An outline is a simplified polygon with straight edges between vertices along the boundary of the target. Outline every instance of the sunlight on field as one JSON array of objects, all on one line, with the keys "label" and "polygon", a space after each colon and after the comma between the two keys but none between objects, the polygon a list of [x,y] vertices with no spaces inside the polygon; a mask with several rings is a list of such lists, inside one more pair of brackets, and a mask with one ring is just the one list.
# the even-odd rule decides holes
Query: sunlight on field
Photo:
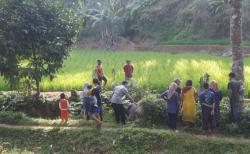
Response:
[{"label": "sunlight on field", "polygon": [[[74,89],[82,90],[82,85],[86,82],[91,82],[93,70],[95,69],[96,61],[98,59],[102,59],[105,73],[108,79],[108,87],[121,82],[124,78],[123,66],[126,60],[130,59],[135,68],[134,79],[139,86],[152,88],[161,91],[175,78],[179,77],[182,81],[183,86],[186,80],[190,79],[194,80],[194,84],[198,89],[200,77],[205,73],[210,74],[210,79],[214,79],[218,81],[221,88],[225,91],[227,86],[228,78],[227,76],[230,71],[231,63],[231,57],[223,57],[213,56],[201,53],[192,53],[174,54],[159,52],[128,52],[102,51],[82,49],[75,49],[71,54],[71,56],[65,62],[63,67],[59,72],[54,80],[50,81],[49,79],[45,78],[41,84],[42,91],[60,91]],[[250,59],[246,57],[245,62],[246,88],[250,87]],[[7,90],[6,86],[1,78],[0,83],[0,88]],[[112,74],[112,69],[115,69],[115,75]]]}]

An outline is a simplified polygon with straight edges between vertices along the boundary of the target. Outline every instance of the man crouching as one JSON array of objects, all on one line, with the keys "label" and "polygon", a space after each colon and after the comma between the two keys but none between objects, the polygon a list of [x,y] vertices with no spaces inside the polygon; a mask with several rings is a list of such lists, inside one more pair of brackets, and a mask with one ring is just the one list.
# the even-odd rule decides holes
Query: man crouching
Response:
[{"label": "man crouching", "polygon": [[122,100],[125,95],[128,99],[130,99],[134,104],[134,101],[130,95],[127,88],[128,82],[123,80],[122,85],[120,85],[115,87],[113,93],[111,100],[112,105],[115,115],[116,122],[119,124],[120,122],[124,125],[126,124],[126,120],[125,111],[123,106],[123,102]]}]

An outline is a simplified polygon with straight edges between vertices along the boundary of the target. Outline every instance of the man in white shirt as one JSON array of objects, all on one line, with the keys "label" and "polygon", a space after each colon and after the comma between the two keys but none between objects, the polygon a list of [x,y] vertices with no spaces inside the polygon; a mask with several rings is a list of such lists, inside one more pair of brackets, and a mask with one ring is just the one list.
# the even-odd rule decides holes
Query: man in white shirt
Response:
[{"label": "man in white shirt", "polygon": [[119,125],[120,122],[122,122],[122,124],[126,124],[125,123],[126,118],[124,109],[122,101],[124,96],[125,96],[133,102],[134,102],[133,98],[130,95],[127,89],[128,82],[123,80],[122,85],[116,86],[114,89],[111,101],[112,105],[112,106],[114,110],[116,121]]}]

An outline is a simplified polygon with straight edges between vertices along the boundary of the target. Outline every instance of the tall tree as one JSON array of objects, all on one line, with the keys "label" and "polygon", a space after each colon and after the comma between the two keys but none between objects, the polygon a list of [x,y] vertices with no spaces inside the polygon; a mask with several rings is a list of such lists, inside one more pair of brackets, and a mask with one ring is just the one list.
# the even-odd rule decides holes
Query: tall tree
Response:
[{"label": "tall tree", "polygon": [[229,0],[229,2],[231,6],[231,12],[230,31],[230,35],[232,46],[232,60],[233,62],[232,67],[232,71],[236,73],[238,81],[239,80],[245,81],[244,80],[244,54],[241,48],[242,36],[242,0]]},{"label": "tall tree", "polygon": [[[236,75],[236,79],[241,80],[244,84],[244,53],[241,47],[242,37],[242,0],[229,0],[229,2],[231,6],[231,10],[230,29],[230,34],[232,49],[232,73],[233,71]],[[239,94],[241,94],[240,106],[241,112],[243,108],[244,98],[244,91],[243,91]]]},{"label": "tall tree", "polygon": [[39,0],[2,0],[2,4],[0,8],[1,23],[0,26],[0,48],[1,65],[0,70],[1,74],[12,84],[13,80],[25,78],[35,83],[37,93],[36,94],[38,97],[40,93],[40,83],[43,77],[48,77],[53,78],[58,69],[62,67],[63,62],[68,56],[78,30],[78,18],[73,10],[65,9],[64,5],[61,1]]}]

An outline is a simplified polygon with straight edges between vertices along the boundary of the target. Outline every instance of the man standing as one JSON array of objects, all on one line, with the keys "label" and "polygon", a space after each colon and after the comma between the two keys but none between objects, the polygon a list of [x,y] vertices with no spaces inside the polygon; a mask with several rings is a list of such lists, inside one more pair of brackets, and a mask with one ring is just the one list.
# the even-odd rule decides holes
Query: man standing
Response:
[{"label": "man standing", "polygon": [[229,117],[231,122],[236,123],[234,122],[238,122],[240,114],[240,106],[241,108],[240,101],[240,94],[243,90],[242,84],[241,82],[236,80],[235,77],[236,77],[235,73],[231,72],[230,74],[229,72],[229,77],[228,90],[228,94],[230,105],[231,110],[230,113],[230,117]]},{"label": "man standing", "polygon": [[92,95],[96,97],[97,101],[97,104],[100,111],[99,110],[100,120],[103,121],[103,114],[102,103],[101,94],[101,90],[100,83],[98,79],[93,79],[93,81],[94,87],[92,91]]},{"label": "man standing", "polygon": [[128,60],[126,61],[126,65],[124,65],[123,70],[124,68],[125,78],[126,81],[131,79],[133,74],[134,69],[133,65],[132,65],[130,60]]},{"label": "man standing", "polygon": [[123,80],[122,85],[116,86],[113,92],[113,94],[111,100],[112,106],[114,110],[116,122],[119,124],[121,122],[122,124],[126,124],[125,119],[126,121],[125,113],[122,101],[123,97],[125,96],[133,102],[134,102],[134,101],[131,96],[130,96],[128,91],[127,88],[128,82]]},{"label": "man standing", "polygon": [[107,78],[105,77],[103,69],[102,62],[101,60],[97,60],[97,64],[96,67],[95,72],[99,81],[100,81],[100,86],[102,83],[103,80],[104,82],[103,88],[104,87],[105,88],[107,82]]}]

